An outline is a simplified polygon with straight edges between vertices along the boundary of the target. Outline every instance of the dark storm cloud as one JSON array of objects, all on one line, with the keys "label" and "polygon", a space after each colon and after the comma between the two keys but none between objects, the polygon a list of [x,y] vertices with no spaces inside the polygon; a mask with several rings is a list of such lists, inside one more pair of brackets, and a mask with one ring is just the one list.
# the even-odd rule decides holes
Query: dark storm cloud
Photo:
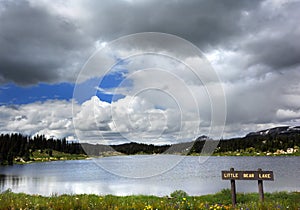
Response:
[{"label": "dark storm cloud", "polygon": [[219,43],[223,43],[230,38],[240,35],[242,31],[239,20],[244,12],[250,12],[256,9],[259,5],[259,1],[215,1],[201,1],[197,0],[181,1],[172,0],[170,1],[160,1],[156,0],[152,1],[118,1],[118,5],[113,1],[93,1],[88,5],[88,9],[93,11],[97,10],[93,18],[98,21],[96,27],[87,26],[95,37],[102,36],[109,38],[117,38],[121,35],[127,35],[133,33],[149,31],[153,31],[169,33],[182,37],[202,47],[206,47],[210,45],[215,45]]},{"label": "dark storm cloud", "polygon": [[[131,1],[120,0],[116,1],[71,1],[67,3],[46,1],[32,4],[36,1],[0,1],[0,83],[13,82],[24,85],[29,85],[41,82],[49,82],[74,81],[81,67],[91,53],[97,42],[108,42],[125,35],[140,32],[152,31],[170,33],[184,38],[198,46],[201,50],[208,53],[213,49],[232,50],[238,52],[241,58],[247,58],[240,67],[244,70],[252,66],[263,65],[270,67],[267,71],[282,70],[299,64],[300,48],[298,39],[300,32],[298,25],[299,15],[299,2],[290,2],[280,5],[275,3],[263,1],[232,0],[224,1],[211,0],[207,1],[194,0],[184,1],[171,0],[167,1],[149,0]],[[64,6],[71,13],[73,18],[62,12],[57,12],[53,4]]]},{"label": "dark storm cloud", "polygon": [[264,64],[270,67],[275,70],[282,70],[282,69],[296,66],[300,64],[300,45],[298,41],[300,33],[299,35],[295,36],[290,35],[285,37],[281,39],[274,39],[260,40],[248,46],[248,52],[252,57],[249,65]]},{"label": "dark storm cloud", "polygon": [[300,2],[289,2],[276,7],[271,9],[272,8],[261,7],[260,10],[253,12],[245,23],[248,27],[248,36],[245,37],[245,45],[241,49],[242,52],[249,57],[248,65],[250,66],[260,64],[266,65],[273,70],[282,70],[300,65],[300,43],[299,41],[300,33],[298,21],[300,18],[299,8],[300,10]]},{"label": "dark storm cloud", "polygon": [[11,81],[22,85],[35,84],[39,82],[53,82],[74,80],[76,74],[87,57],[82,52],[93,47],[92,41],[101,40],[110,41],[123,35],[139,32],[154,31],[174,34],[187,39],[201,46],[213,46],[241,33],[238,21],[242,11],[250,11],[256,8],[257,2],[239,1],[229,1],[225,2],[219,1],[168,1],[164,2],[158,1],[138,1],[134,2],[126,1],[85,1],[83,4],[88,14],[88,19],[83,14],[82,21],[74,22],[66,17],[49,12],[45,7],[33,5],[26,1],[2,1],[2,10],[0,14],[0,82],[3,83]]},{"label": "dark storm cloud", "polygon": [[27,1],[18,1],[14,2],[11,1],[7,2],[2,2],[2,10],[0,14],[0,81],[2,83],[11,81],[22,85],[33,84],[40,82],[57,82],[55,81],[70,79],[69,74],[74,74],[72,66],[77,53],[81,50],[86,50],[87,44],[87,40],[83,39],[77,27],[71,22],[63,17],[52,15],[46,10],[40,7],[32,7]]}]

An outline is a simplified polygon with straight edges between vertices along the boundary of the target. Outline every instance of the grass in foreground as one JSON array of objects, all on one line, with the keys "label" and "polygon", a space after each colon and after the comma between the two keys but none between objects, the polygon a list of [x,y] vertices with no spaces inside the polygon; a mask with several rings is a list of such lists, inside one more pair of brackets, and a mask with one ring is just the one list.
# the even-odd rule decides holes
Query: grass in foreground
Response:
[{"label": "grass in foreground", "polygon": [[[22,193],[13,193],[9,191],[0,194],[0,209],[144,209],[148,210],[157,209],[233,209],[231,206],[230,190],[223,190],[220,192],[212,195],[196,196],[188,196],[184,191],[175,191],[170,197],[142,196],[144,195],[130,196],[117,196],[109,195],[103,196],[82,194],[80,195],[54,195],[50,197],[45,197],[38,195],[29,195]],[[289,193],[285,192],[277,192],[275,193],[265,193],[265,203],[259,202],[257,193],[238,194],[237,198],[238,202],[236,209],[246,209],[250,210],[263,209],[291,209],[300,210],[300,192],[293,192]]]}]

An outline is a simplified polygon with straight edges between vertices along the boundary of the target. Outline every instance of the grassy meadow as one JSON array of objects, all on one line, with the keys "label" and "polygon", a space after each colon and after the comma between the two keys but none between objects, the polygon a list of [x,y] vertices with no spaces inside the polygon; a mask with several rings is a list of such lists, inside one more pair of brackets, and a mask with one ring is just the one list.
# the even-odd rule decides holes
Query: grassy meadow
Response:
[{"label": "grassy meadow", "polygon": [[[116,209],[143,209],[147,210],[162,209],[233,209],[231,203],[230,190],[223,190],[220,192],[212,195],[194,196],[190,196],[182,191],[175,191],[169,196],[162,197],[138,195],[128,196],[118,196],[108,195],[102,196],[89,194],[73,195],[53,195],[49,197],[46,197],[38,195],[30,195],[22,193],[14,193],[10,191],[6,191],[0,194],[0,209]],[[238,203],[235,209],[251,210],[264,209],[291,209],[300,210],[300,192],[276,192],[274,193],[265,193],[265,200],[264,204],[259,201],[257,193],[238,194],[237,199]]]}]

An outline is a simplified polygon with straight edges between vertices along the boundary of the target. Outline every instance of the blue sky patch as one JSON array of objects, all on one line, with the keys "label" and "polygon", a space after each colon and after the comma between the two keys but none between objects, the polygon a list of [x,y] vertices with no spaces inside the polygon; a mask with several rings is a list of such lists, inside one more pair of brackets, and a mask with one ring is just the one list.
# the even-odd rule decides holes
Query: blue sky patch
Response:
[{"label": "blue sky patch", "polygon": [[0,86],[0,105],[17,104],[27,104],[39,101],[41,102],[49,100],[70,100],[73,94],[74,84],[67,83],[51,84],[40,83],[40,84],[28,87],[24,87],[18,86],[12,83]]},{"label": "blue sky patch", "polygon": [[[108,92],[112,89],[118,87],[122,83],[122,86],[129,85],[130,82],[123,83],[125,77],[127,72],[125,70],[123,71],[113,72],[104,76],[102,80],[99,78],[93,78],[86,81],[80,84],[75,85],[74,83],[64,83],[52,84],[40,83],[37,85],[26,87],[19,86],[13,83],[5,84],[7,85],[0,86],[0,105],[21,104],[27,104],[37,102],[37,101],[42,102],[49,100],[71,100],[73,97],[74,86],[78,90],[75,99],[80,104],[88,100],[95,95],[99,97],[103,101],[110,103],[118,100],[126,96],[119,94],[113,94],[113,92]],[[97,91],[97,86],[99,88]]]}]

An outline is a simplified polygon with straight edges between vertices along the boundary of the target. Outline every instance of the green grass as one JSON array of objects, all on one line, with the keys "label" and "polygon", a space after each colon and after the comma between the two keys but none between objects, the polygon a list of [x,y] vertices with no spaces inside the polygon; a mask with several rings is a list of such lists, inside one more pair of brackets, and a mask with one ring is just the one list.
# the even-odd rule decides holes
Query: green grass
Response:
[{"label": "green grass", "polygon": [[89,156],[82,154],[73,154],[65,153],[53,150],[51,157],[48,153],[47,150],[42,150],[44,151],[39,150],[35,151],[34,151],[30,157],[30,161],[21,161],[20,158],[16,157],[14,163],[19,164],[24,164],[34,162],[42,162],[49,161],[66,160],[74,160],[85,159]]},{"label": "green grass", "polygon": [[[9,191],[0,194],[0,209],[233,209],[231,206],[230,190],[223,190],[220,192],[212,195],[196,196],[189,196],[182,191],[176,191],[172,193],[172,197],[167,196],[163,197],[137,195],[135,196],[115,196],[111,195],[101,196],[89,194],[73,195],[65,195],[45,197],[38,195],[29,195],[21,193],[13,193]],[[238,194],[237,196],[238,204],[236,209],[273,209],[291,209],[300,210],[300,192],[277,192],[275,193],[265,193],[265,203],[259,202],[257,193]]]}]

